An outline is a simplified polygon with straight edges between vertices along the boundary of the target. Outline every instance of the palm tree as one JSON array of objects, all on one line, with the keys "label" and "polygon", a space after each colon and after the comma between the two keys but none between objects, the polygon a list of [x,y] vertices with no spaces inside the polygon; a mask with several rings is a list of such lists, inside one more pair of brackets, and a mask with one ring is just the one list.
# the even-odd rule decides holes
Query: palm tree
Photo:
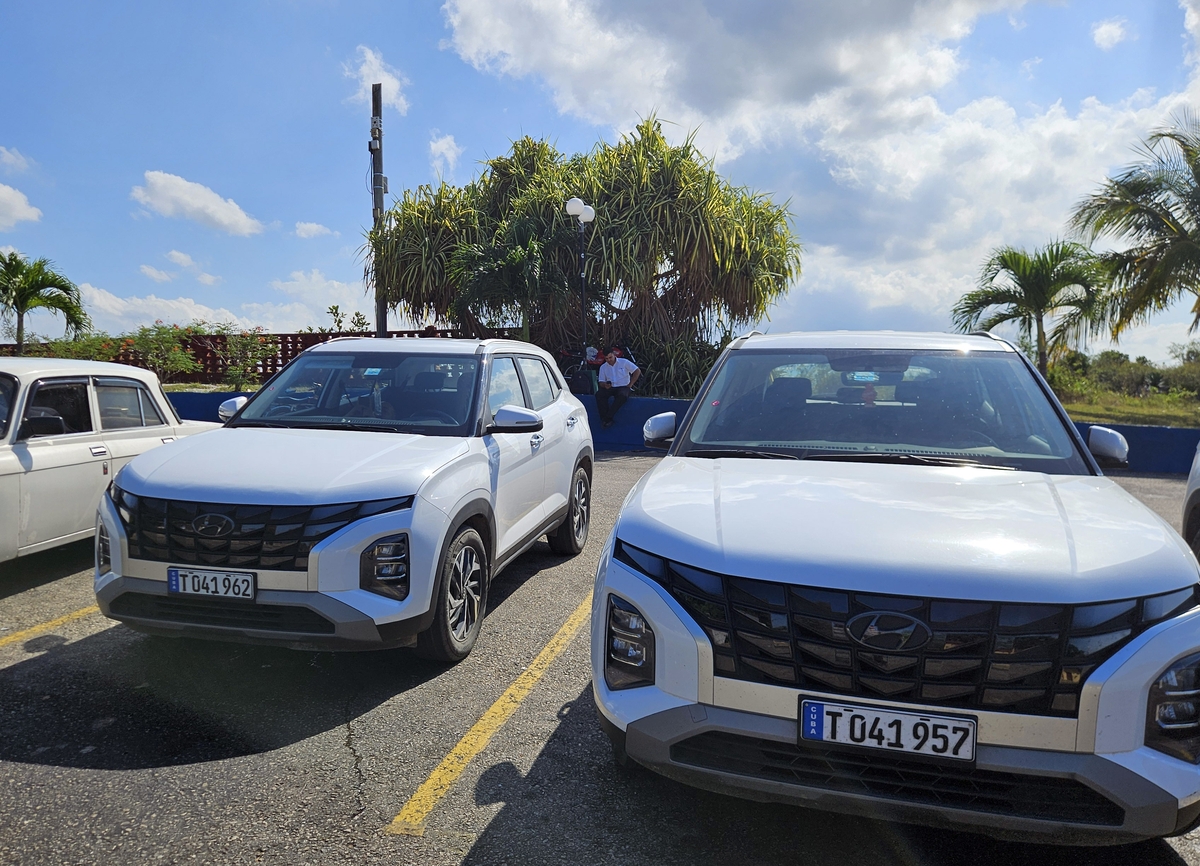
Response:
[{"label": "palm tree", "polygon": [[1189,112],[1173,117],[1171,126],[1155,130],[1139,149],[1143,159],[1102,184],[1101,189],[1078,204],[1071,220],[1072,229],[1089,242],[1103,236],[1128,242],[1128,248],[1102,256],[1110,272],[1114,291],[1110,325],[1114,339],[1130,325],[1139,323],[1188,294],[1194,295],[1192,331],[1200,324],[1200,118]]},{"label": "palm tree", "polygon": [[42,258],[30,262],[15,251],[0,258],[0,316],[7,320],[15,317],[16,329],[16,355],[22,355],[24,348],[24,321],[27,314],[38,309],[62,314],[65,320],[67,334],[79,334],[89,330],[90,321],[83,307],[79,290],[70,280],[55,271],[50,260]]},{"label": "palm tree", "polygon": [[387,289],[390,304],[419,319],[431,315],[483,336],[502,319],[528,327],[531,340],[553,351],[580,342],[577,225],[563,210],[564,201],[577,195],[594,206],[598,216],[586,234],[589,334],[601,334],[605,343],[643,331],[664,340],[695,340],[762,320],[800,274],[800,251],[787,207],[722,179],[688,137],[681,145],[668,144],[658,121],[651,117],[614,145],[601,144],[591,152],[568,157],[544,141],[525,138],[515,141],[509,154],[487,161],[481,177],[464,187],[423,187],[405,194],[387,214],[380,231],[368,234],[368,276]]},{"label": "palm tree", "polygon": [[[1037,364],[1041,374],[1046,375],[1049,356],[1077,343],[1103,326],[1104,300],[1104,272],[1089,249],[1077,243],[1055,241],[1032,253],[1009,246],[996,249],[983,267],[977,288],[961,297],[952,312],[954,322],[963,331],[990,330],[1003,323],[1015,322],[1027,339],[1036,338]],[[1054,329],[1047,336],[1046,321],[1050,316],[1057,319]]]}]

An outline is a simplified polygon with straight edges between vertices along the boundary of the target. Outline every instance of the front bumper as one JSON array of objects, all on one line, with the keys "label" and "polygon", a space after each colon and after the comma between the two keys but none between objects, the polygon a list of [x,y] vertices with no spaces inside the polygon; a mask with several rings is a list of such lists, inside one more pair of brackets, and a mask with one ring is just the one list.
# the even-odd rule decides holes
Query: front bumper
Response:
[{"label": "front bumper", "polygon": [[115,577],[95,593],[101,613],[141,632],[162,636],[199,638],[229,642],[277,645],[295,649],[326,651],[387,649],[415,645],[417,633],[428,627],[431,615],[379,624],[366,614],[321,592],[304,591],[259,590],[254,603],[168,595],[165,582],[131,577]]},{"label": "front bumper", "polygon": [[633,722],[623,732],[600,712],[602,724],[618,751],[660,774],[695,787],[754,800],[785,803],[870,818],[984,833],[999,838],[1057,844],[1122,844],[1181,832],[1200,818],[1200,802],[1181,810],[1174,796],[1130,770],[1100,756],[980,745],[973,769],[911,763],[899,770],[888,767],[889,756],[861,759],[857,753],[820,750],[797,745],[796,721],[700,704],[691,704],[661,711]]}]

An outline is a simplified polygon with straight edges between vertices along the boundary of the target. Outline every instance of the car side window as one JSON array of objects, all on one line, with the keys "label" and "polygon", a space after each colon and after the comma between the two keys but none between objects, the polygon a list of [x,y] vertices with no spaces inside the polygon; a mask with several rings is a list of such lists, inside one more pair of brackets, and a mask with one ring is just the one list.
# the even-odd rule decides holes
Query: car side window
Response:
[{"label": "car side window", "polygon": [[22,424],[22,438],[28,438],[89,432],[93,430],[87,384],[83,382],[43,382],[38,384],[26,408]]},{"label": "car side window", "polygon": [[534,411],[539,410],[553,402],[556,397],[547,371],[541,360],[533,358],[521,357],[518,362],[527,387]]},{"label": "car side window", "polygon": [[550,367],[543,361],[543,365],[546,370],[553,394],[556,399],[561,392],[562,388],[555,370]]},{"label": "car side window", "polygon": [[165,423],[147,391],[137,383],[131,380],[97,381],[96,391],[102,429],[107,430],[123,429],[162,425]]},{"label": "car side window", "polygon": [[498,357],[492,359],[488,390],[488,419],[493,419],[497,410],[506,405],[525,407],[524,395],[513,359],[506,357]]},{"label": "car side window", "polygon": [[11,413],[16,402],[17,388],[17,381],[9,377],[0,375],[0,437],[5,436],[7,432]]}]

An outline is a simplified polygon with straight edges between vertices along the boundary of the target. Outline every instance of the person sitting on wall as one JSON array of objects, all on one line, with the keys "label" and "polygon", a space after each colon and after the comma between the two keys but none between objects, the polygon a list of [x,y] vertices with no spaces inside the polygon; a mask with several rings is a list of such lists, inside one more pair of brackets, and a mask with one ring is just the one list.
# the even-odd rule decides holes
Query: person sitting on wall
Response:
[{"label": "person sitting on wall", "polygon": [[640,379],[641,371],[633,362],[626,358],[617,356],[616,347],[607,349],[605,363],[600,367],[599,374],[600,389],[596,396],[598,412],[604,428],[612,426],[616,413],[629,398],[633,385]]}]

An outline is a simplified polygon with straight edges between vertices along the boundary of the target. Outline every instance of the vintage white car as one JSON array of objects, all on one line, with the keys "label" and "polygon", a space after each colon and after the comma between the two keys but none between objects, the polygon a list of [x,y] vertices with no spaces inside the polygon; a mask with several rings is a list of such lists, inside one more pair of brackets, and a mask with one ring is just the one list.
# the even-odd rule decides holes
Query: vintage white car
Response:
[{"label": "vintage white car", "polygon": [[178,417],[152,372],[120,364],[44,358],[0,358],[0,562],[90,537],[95,530],[97,502],[118,470],[134,457],[165,442],[220,426],[214,423],[183,421]]}]

